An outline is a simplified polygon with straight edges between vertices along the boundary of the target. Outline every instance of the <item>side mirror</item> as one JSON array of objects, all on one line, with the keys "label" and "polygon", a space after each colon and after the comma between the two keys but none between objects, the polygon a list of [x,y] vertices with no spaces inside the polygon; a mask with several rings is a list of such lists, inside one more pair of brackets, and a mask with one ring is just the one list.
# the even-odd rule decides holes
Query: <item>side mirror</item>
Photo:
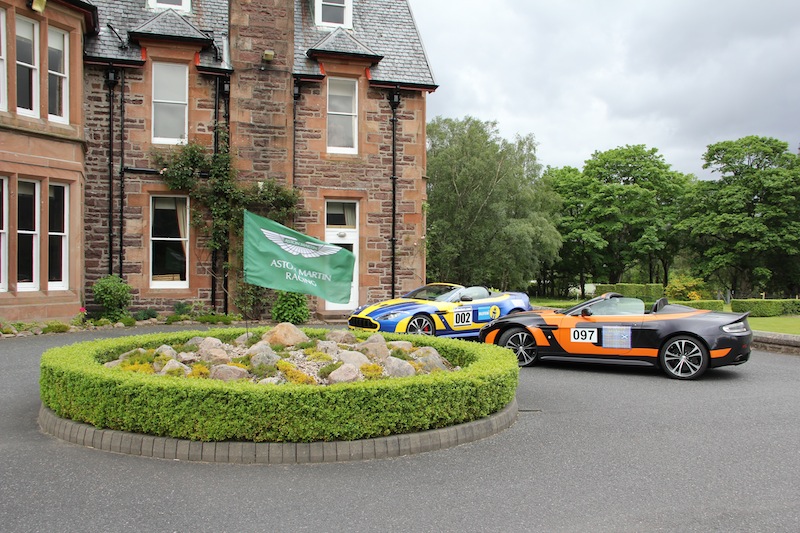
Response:
[{"label": "side mirror", "polygon": [[473,301],[473,298],[470,296],[465,296],[467,295],[461,297],[461,299],[462,302],[469,302]]},{"label": "side mirror", "polygon": [[592,311],[588,308],[583,308],[580,313],[582,317],[587,317],[592,316]]}]

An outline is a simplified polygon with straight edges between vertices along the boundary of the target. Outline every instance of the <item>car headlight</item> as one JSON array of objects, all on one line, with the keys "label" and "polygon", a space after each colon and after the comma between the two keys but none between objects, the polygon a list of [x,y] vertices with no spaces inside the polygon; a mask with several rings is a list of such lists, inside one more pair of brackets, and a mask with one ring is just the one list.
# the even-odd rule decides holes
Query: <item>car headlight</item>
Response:
[{"label": "car headlight", "polygon": [[382,315],[378,317],[378,320],[384,320],[386,321],[393,320],[403,315],[403,313],[401,312],[389,312],[388,314]]},{"label": "car headlight", "polygon": [[721,327],[722,330],[727,333],[744,333],[748,331],[747,325],[743,322],[737,322],[732,324],[726,325]]}]

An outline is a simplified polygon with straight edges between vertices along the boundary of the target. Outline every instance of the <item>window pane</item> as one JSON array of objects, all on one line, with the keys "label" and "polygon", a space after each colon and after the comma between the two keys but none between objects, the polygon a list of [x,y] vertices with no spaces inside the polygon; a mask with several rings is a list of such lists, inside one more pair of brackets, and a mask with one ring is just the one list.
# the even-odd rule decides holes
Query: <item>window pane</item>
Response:
[{"label": "window pane", "polygon": [[329,226],[336,226],[355,227],[356,204],[351,202],[327,202],[326,225]]},{"label": "window pane", "polygon": [[32,110],[33,108],[33,69],[21,65],[17,65],[17,107]]},{"label": "window pane", "polygon": [[330,80],[328,88],[328,102],[329,112],[344,113],[355,114],[355,83],[350,81],[340,80]]},{"label": "window pane", "polygon": [[156,276],[169,276],[170,279],[162,279],[158,281],[186,281],[186,258],[182,241],[153,241],[153,260],[152,271],[154,280]]},{"label": "window pane", "polygon": [[64,74],[65,73],[64,64],[64,41],[65,35],[56,31],[50,30],[48,34],[48,70]]},{"label": "window pane", "polygon": [[30,234],[18,234],[17,238],[18,250],[17,273],[17,281],[23,283],[30,283],[34,281],[33,274],[34,270],[34,235]]},{"label": "window pane", "polygon": [[186,108],[185,104],[154,103],[154,137],[173,139],[181,139],[185,137],[185,125],[186,121],[185,116]]},{"label": "window pane", "polygon": [[65,233],[65,186],[50,185],[49,190],[49,232],[54,233]]},{"label": "window pane", "polygon": [[0,179],[0,231],[5,231],[5,181],[2,179]]},{"label": "window pane", "polygon": [[162,5],[167,5],[182,6],[182,1],[184,0],[157,0],[157,4]]},{"label": "window pane", "polygon": [[57,235],[49,235],[49,254],[48,277],[48,281],[53,282],[58,282],[63,281],[63,269],[64,237]]},{"label": "window pane", "polygon": [[353,148],[355,145],[354,140],[353,117],[346,115],[328,115],[328,146],[344,148]]},{"label": "window pane", "polygon": [[48,113],[52,115],[61,116],[63,113],[63,83],[65,78],[57,75],[49,74],[48,79]]},{"label": "window pane", "polygon": [[322,8],[321,17],[323,22],[334,24],[344,24],[344,14],[345,12],[344,7],[332,6],[323,4]]},{"label": "window pane", "polygon": [[152,234],[154,238],[181,238],[178,220],[178,212],[172,198],[167,198],[163,199],[154,199],[153,221]]},{"label": "window pane", "polygon": [[153,63],[154,89],[153,99],[157,100],[164,100],[174,102],[186,102],[187,80],[187,68],[185,65],[165,63]]},{"label": "window pane", "polygon": [[36,219],[35,215],[36,201],[36,188],[34,183],[28,182],[19,182],[18,187],[18,230],[23,231],[36,231]]},{"label": "window pane", "polygon": [[32,23],[24,21],[18,19],[16,30],[17,61],[31,65],[35,65],[34,56],[34,26]]}]

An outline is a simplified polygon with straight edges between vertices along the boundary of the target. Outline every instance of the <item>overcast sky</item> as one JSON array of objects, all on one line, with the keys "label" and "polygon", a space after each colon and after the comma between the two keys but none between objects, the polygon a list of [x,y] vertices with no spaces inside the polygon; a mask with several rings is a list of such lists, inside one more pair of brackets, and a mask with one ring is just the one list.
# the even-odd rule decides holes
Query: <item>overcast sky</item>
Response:
[{"label": "overcast sky", "polygon": [[538,157],[543,166],[573,166],[581,169],[594,152],[637,143],[658,149],[674,170],[709,178],[700,159],[709,144],[750,135],[773,137],[789,143],[790,150],[797,153],[800,135],[800,2],[793,0],[409,0],[439,88],[428,97],[428,120],[437,116],[496,120],[502,136],[510,140],[516,135],[533,134],[538,143]]}]

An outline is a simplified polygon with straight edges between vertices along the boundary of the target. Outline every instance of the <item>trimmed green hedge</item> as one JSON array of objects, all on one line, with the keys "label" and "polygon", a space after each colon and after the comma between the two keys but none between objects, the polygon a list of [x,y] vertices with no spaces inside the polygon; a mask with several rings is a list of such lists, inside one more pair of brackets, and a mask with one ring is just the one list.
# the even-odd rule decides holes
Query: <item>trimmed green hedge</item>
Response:
[{"label": "trimmed green hedge", "polygon": [[[514,400],[519,372],[516,358],[509,350],[486,344],[420,336],[414,338],[415,345],[430,345],[453,364],[463,367],[460,371],[327,386],[274,385],[149,375],[104,368],[103,363],[114,359],[120,354],[138,347],[155,348],[163,344],[183,343],[195,336],[214,336],[228,343],[246,331],[237,328],[146,335],[88,342],[50,349],[43,354],[40,367],[40,391],[42,402],[59,416],[103,428],[184,439],[208,441],[301,442],[363,439],[439,428],[479,419],[498,411]],[[324,336],[324,330],[303,330],[312,338]],[[409,340],[408,336],[386,335],[387,340]]]},{"label": "trimmed green hedge", "polygon": [[750,312],[750,316],[757,317],[769,317],[785,315],[795,315],[800,314],[800,300],[794,299],[742,299],[731,301],[731,309],[735,312]]},{"label": "trimmed green hedge", "polygon": [[595,293],[597,296],[609,292],[621,293],[624,297],[639,298],[645,301],[656,301],[664,295],[664,288],[660,283],[650,284],[617,283],[619,284],[595,284],[596,289]]},{"label": "trimmed green hedge", "polygon": [[678,301],[674,302],[670,301],[669,303],[679,304],[697,309],[700,309],[716,311],[724,311],[724,302],[721,300],[690,300],[688,301]]}]

